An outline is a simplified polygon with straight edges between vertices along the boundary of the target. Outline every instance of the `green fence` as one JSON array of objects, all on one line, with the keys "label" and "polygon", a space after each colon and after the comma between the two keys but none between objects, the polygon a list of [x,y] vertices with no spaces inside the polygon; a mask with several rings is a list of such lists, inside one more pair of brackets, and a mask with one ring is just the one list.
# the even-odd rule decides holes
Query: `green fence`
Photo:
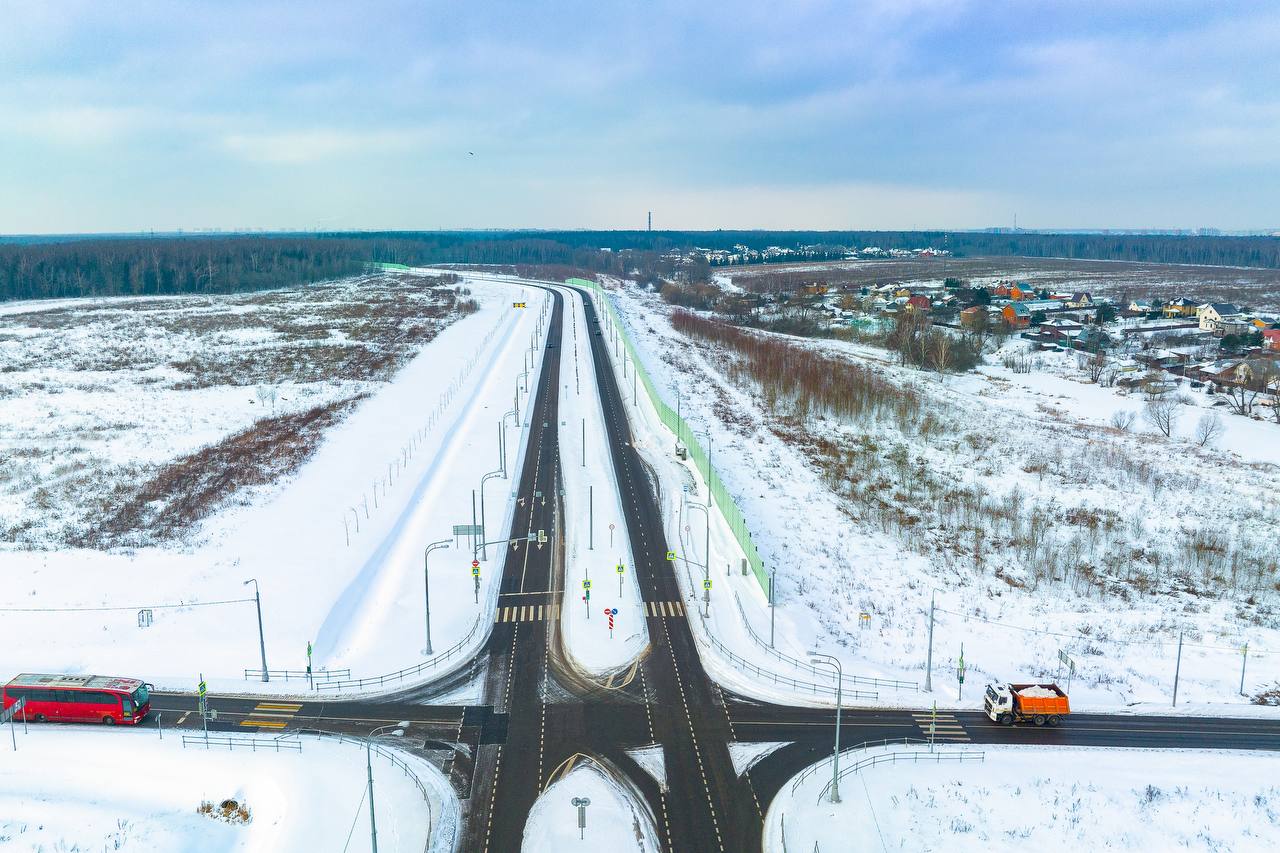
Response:
[{"label": "green fence", "polygon": [[688,448],[689,455],[708,484],[714,507],[719,510],[746,556],[749,565],[762,589],[768,594],[768,582],[763,563],[740,510],[725,488],[718,473],[711,465],[706,451],[694,437],[688,424],[661,398],[637,355],[634,345],[601,287],[597,283],[579,278],[569,278],[565,284],[579,287],[599,295],[600,301],[616,325],[623,343],[651,402],[663,423],[673,432],[678,442]]},{"label": "green fence", "polygon": [[406,271],[411,270],[409,266],[404,264],[384,262],[370,262],[370,268],[379,269],[383,271]]}]

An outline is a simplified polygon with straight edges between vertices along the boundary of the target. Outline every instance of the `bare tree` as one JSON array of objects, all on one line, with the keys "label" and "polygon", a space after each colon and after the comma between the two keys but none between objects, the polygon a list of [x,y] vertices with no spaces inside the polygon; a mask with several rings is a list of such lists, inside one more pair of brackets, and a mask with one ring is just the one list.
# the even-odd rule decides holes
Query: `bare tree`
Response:
[{"label": "bare tree", "polygon": [[1225,427],[1221,418],[1216,412],[1208,412],[1201,417],[1195,426],[1194,440],[1198,446],[1205,447],[1213,443],[1223,434]]},{"label": "bare tree", "polygon": [[1234,413],[1247,416],[1252,414],[1256,399],[1261,389],[1256,377],[1250,377],[1247,381],[1238,383],[1224,383],[1223,391],[1231,405],[1231,409]]},{"label": "bare tree", "polygon": [[1270,404],[1271,418],[1280,425],[1280,363],[1274,362],[1268,362],[1261,370],[1257,378],[1261,387],[1271,396]]},{"label": "bare tree", "polygon": [[1154,396],[1146,401],[1144,412],[1145,419],[1165,436],[1170,437],[1178,419],[1177,404],[1171,395]]},{"label": "bare tree", "polygon": [[1110,422],[1111,426],[1121,432],[1125,433],[1129,432],[1136,418],[1135,412],[1128,410],[1117,410],[1111,417]]}]

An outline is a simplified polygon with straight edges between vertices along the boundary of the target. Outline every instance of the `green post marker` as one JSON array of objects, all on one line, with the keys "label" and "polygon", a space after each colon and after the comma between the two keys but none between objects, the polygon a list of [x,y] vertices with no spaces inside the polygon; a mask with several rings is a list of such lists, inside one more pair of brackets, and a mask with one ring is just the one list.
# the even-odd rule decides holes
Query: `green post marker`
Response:
[{"label": "green post marker", "polygon": [[957,671],[958,683],[958,702],[962,697],[962,693],[964,680],[965,668],[963,649],[963,643],[962,643]]},{"label": "green post marker", "polygon": [[311,641],[307,641],[306,652],[307,662],[306,669],[309,686],[309,689],[314,689],[313,683],[312,666],[312,645]]}]

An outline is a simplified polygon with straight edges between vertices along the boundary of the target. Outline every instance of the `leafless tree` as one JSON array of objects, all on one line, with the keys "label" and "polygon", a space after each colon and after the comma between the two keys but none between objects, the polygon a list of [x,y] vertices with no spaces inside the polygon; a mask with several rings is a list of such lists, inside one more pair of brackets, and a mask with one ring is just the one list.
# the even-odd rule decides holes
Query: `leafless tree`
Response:
[{"label": "leafless tree", "polygon": [[1110,422],[1111,426],[1121,432],[1125,433],[1129,432],[1136,418],[1135,412],[1128,410],[1117,410],[1111,417]]},{"label": "leafless tree", "polygon": [[1225,427],[1221,418],[1216,412],[1208,412],[1203,415],[1196,424],[1194,435],[1194,440],[1198,446],[1205,447],[1213,443],[1223,434]]},{"label": "leafless tree", "polygon": [[1153,397],[1147,400],[1144,410],[1144,416],[1147,421],[1167,437],[1171,435],[1178,419],[1177,404],[1171,395]]},{"label": "leafless tree", "polygon": [[1280,425],[1280,362],[1268,362],[1261,370],[1257,378],[1261,387],[1271,396],[1270,405],[1271,418]]},{"label": "leafless tree", "polygon": [[1079,366],[1088,376],[1091,382],[1098,384],[1107,364],[1105,351],[1099,349],[1090,356],[1081,355],[1078,360]]},{"label": "leafless tree", "polygon": [[1248,381],[1237,384],[1233,383],[1224,384],[1223,391],[1231,405],[1231,409],[1234,413],[1247,416],[1252,414],[1255,402],[1261,389],[1256,377],[1251,377]]}]

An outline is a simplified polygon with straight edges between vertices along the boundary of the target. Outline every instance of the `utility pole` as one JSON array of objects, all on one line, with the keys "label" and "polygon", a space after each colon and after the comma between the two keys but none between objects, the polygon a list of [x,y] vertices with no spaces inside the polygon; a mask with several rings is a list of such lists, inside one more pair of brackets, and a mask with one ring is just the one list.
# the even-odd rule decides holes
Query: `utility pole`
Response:
[{"label": "utility pole", "polygon": [[1248,649],[1248,643],[1246,642],[1242,648],[1243,655],[1241,673],[1239,692],[1240,695],[1245,695],[1244,690],[1245,671],[1247,663]]},{"label": "utility pole", "polygon": [[1172,706],[1176,708],[1180,669],[1180,664],[1183,642],[1183,632],[1180,630],[1175,670],[1175,677],[1173,687]]},{"label": "utility pole", "polygon": [[936,593],[936,589],[931,595],[931,602],[929,614],[928,635],[928,647],[926,667],[926,676],[925,691],[932,692],[931,679],[931,670],[934,618]]},{"label": "utility pole", "polygon": [[589,532],[589,550],[593,550],[593,532],[594,528],[593,515],[593,485],[589,485],[589,524],[588,528]]},{"label": "utility pole", "polygon": [[582,420],[582,467],[586,468],[585,467],[586,462],[585,443],[585,417]]}]

